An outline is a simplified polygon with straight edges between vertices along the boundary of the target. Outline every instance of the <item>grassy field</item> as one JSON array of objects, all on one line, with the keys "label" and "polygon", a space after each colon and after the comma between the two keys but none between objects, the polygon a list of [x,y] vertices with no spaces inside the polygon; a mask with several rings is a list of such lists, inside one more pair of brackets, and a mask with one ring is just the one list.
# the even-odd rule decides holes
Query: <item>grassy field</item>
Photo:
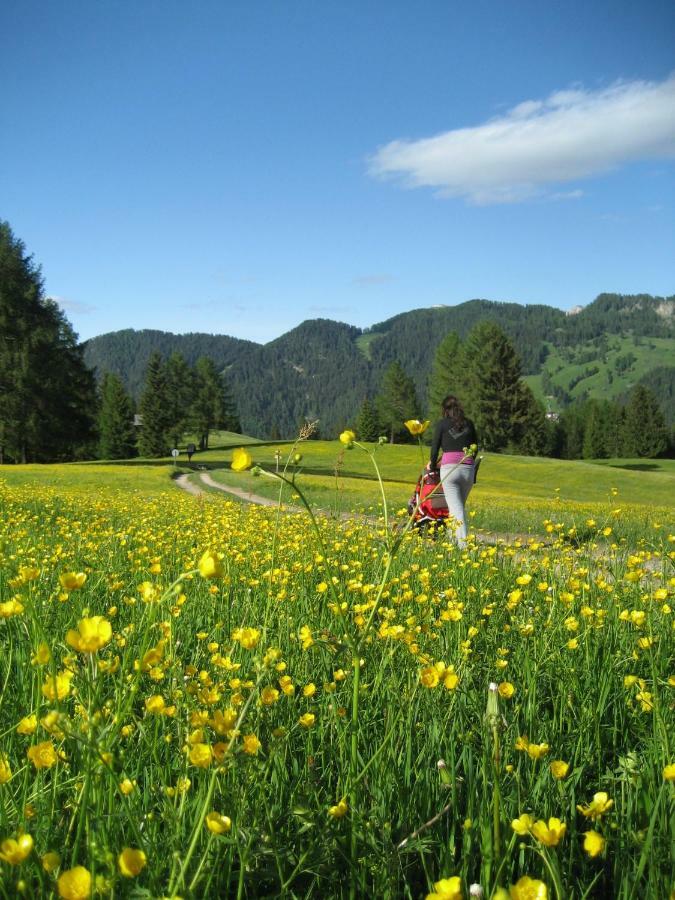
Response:
[{"label": "grassy field", "polygon": [[[596,518],[599,528],[620,522],[626,538],[649,537],[656,515],[664,526],[673,519],[671,510],[675,504],[675,460],[609,460],[601,467],[591,463],[487,454],[482,462],[477,485],[470,496],[469,509],[473,526],[482,531],[541,534],[546,520],[558,520],[562,514],[578,528],[587,531],[586,520]],[[282,470],[290,459],[287,476],[296,477],[299,488],[320,510],[343,513],[354,508],[372,514],[381,509],[381,492],[371,457],[357,450],[346,451],[335,441],[310,441],[297,448],[302,457],[296,465],[292,461],[296,451],[291,444],[249,447],[255,463],[271,471]],[[392,512],[404,510],[429,451],[409,445],[370,446],[382,478],[385,496]],[[248,473],[234,473],[229,469],[230,447],[195,456],[194,464],[208,467],[215,481],[287,503],[298,503],[294,489]],[[198,472],[189,477],[202,488]]]},{"label": "grassy field", "polygon": [[[499,514],[544,533],[545,541],[506,539],[496,547],[470,540],[467,550],[405,532],[405,517],[392,529],[359,515],[347,521],[245,505],[219,495],[191,498],[170,481],[174,466],[144,464],[1,467],[0,488],[0,897],[382,898],[468,897],[470,885],[480,884],[485,898],[662,898],[675,887],[675,631],[673,627],[673,465],[659,462],[657,471],[631,469],[640,462],[619,461],[618,467],[489,456],[471,502],[492,528]],[[378,513],[371,448],[343,451],[338,442],[310,442],[300,446],[300,489],[330,505],[338,462],[341,509],[368,504]],[[407,497],[421,465],[418,447],[377,448],[386,495]],[[274,478],[227,470],[233,438],[197,459],[214,476],[255,491],[279,490]],[[254,461],[274,471],[278,446],[251,447]]]}]

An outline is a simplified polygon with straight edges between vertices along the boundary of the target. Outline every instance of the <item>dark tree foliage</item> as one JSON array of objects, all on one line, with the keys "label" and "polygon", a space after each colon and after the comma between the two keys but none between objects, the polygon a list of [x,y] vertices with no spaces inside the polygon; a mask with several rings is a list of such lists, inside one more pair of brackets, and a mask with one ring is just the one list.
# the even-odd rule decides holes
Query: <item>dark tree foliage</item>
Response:
[{"label": "dark tree foliage", "polygon": [[[365,395],[376,396],[388,367],[395,358],[414,379],[422,410],[432,419],[437,417],[437,396],[430,398],[430,376],[438,347],[450,331],[464,340],[479,321],[490,320],[506,334],[522,362],[523,373],[538,373],[551,348],[567,352],[590,371],[596,365],[606,366],[601,357],[608,352],[608,336],[629,334],[638,342],[646,336],[672,336],[675,319],[675,297],[628,296],[603,294],[574,316],[550,307],[474,300],[457,306],[415,310],[394,317],[369,329],[367,347],[359,340],[365,333],[346,324],[324,320],[308,321],[265,346],[229,337],[195,333],[179,336],[156,331],[123,331],[93,339],[86,344],[86,359],[102,373],[108,369],[119,374],[134,397],[138,397],[148,359],[152,350],[159,350],[166,359],[177,350],[191,367],[201,355],[211,358],[219,372],[226,372],[244,431],[262,437],[295,437],[299,422],[318,419],[323,437],[334,437],[357,415]],[[666,401],[673,382],[660,378],[651,384],[670,422],[674,422],[673,404]],[[566,407],[572,401],[565,386],[549,384],[545,394],[554,394],[559,406]],[[450,374],[447,389],[460,394],[454,374]],[[620,375],[606,371],[615,381]],[[579,346],[588,341],[594,346]]]},{"label": "dark tree foliage", "polygon": [[171,426],[166,368],[159,353],[155,352],[150,357],[146,371],[144,388],[139,403],[139,411],[141,418],[140,434],[138,440],[139,453],[142,457],[155,458],[166,456],[171,448],[170,430]]},{"label": "dark tree foliage", "polygon": [[355,428],[358,440],[368,442],[376,442],[380,434],[379,420],[375,406],[367,396],[364,400],[355,423]]},{"label": "dark tree foliage", "polygon": [[136,427],[134,423],[134,406],[119,377],[111,373],[106,373],[101,384],[101,395],[98,424],[99,438],[99,457],[103,459],[127,459],[136,455]]},{"label": "dark tree foliage", "polygon": [[522,438],[532,412],[534,398],[521,381],[521,364],[512,344],[498,326],[491,322],[486,321],[478,324],[466,340],[464,351],[466,363],[461,396],[468,414],[474,421],[481,444],[486,450],[497,451],[517,445]]},{"label": "dark tree foliage", "polygon": [[405,421],[419,417],[419,407],[414,382],[399,363],[395,360],[388,368],[383,379],[381,389],[376,399],[376,405],[379,421],[392,443],[396,440],[408,440],[410,435],[404,424]]},{"label": "dark tree foliage", "polygon": [[452,331],[446,335],[436,349],[429,378],[427,396],[428,418],[433,421],[439,418],[443,399],[450,394],[457,395],[460,391],[459,386],[464,382],[464,369],[465,365],[461,339],[456,331]]},{"label": "dark tree foliage", "polygon": [[174,351],[168,359],[165,367],[166,383],[167,409],[169,424],[169,440],[173,447],[177,447],[187,429],[190,418],[190,411],[196,387],[195,375],[180,352]]},{"label": "dark tree foliage", "polygon": [[638,384],[631,393],[625,408],[623,431],[623,456],[653,458],[661,455],[667,450],[669,443],[669,438],[663,414],[653,393],[643,385]]},{"label": "dark tree foliage", "polygon": [[86,366],[72,327],[56,304],[45,297],[40,269],[27,254],[23,243],[14,236],[8,223],[0,221],[0,462],[55,461],[83,458],[93,454],[96,411],[96,393],[93,375]]},{"label": "dark tree foliage", "polygon": [[197,433],[201,450],[208,449],[210,431],[220,428],[236,432],[240,432],[240,425],[234,404],[226,382],[209,357],[202,357],[197,360],[194,372],[194,390],[189,418],[190,425]]}]

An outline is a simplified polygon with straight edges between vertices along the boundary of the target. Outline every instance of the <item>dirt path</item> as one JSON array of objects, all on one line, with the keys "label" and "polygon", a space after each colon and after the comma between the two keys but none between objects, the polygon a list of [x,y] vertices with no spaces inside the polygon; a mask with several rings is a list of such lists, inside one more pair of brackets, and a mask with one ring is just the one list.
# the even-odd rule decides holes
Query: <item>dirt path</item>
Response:
[{"label": "dirt path", "polygon": [[[269,507],[276,507],[278,504],[276,500],[252,493],[233,486],[229,486],[216,482],[206,471],[199,475],[200,480],[210,488],[218,490],[236,497],[241,500],[258,505]],[[184,474],[175,479],[175,483],[182,489],[193,495],[198,496],[208,493],[189,480],[188,475]],[[285,510],[293,512],[300,511],[298,507],[284,505]]]}]

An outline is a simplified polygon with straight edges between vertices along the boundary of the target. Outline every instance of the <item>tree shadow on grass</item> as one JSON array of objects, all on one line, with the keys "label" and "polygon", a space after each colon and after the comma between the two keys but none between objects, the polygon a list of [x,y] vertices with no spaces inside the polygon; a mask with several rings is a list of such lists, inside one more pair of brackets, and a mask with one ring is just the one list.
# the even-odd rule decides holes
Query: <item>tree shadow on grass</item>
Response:
[{"label": "tree shadow on grass", "polygon": [[661,470],[661,466],[657,463],[631,463],[629,464],[610,464],[609,467],[636,471],[657,471]]}]

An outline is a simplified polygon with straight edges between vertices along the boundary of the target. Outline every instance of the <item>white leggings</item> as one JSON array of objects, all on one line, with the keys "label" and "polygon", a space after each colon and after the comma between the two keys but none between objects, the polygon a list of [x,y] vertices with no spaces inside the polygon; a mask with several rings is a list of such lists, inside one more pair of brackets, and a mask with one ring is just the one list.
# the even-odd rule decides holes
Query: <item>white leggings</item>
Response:
[{"label": "white leggings", "polygon": [[444,494],[447,502],[450,517],[456,521],[454,535],[456,543],[462,548],[466,546],[467,529],[465,519],[465,503],[474,482],[474,465],[458,464],[441,465],[440,472]]}]

